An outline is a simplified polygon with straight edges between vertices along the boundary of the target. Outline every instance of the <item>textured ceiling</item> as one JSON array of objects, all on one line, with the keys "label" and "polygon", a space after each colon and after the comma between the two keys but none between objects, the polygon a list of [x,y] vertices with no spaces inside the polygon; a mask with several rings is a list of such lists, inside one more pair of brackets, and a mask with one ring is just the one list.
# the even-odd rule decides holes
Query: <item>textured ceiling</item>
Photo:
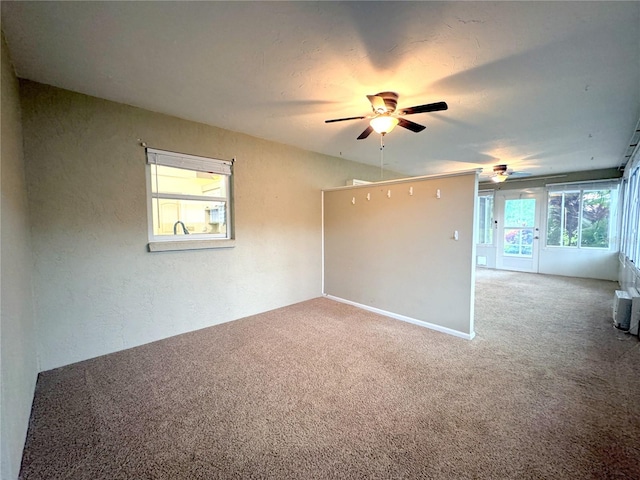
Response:
[{"label": "textured ceiling", "polygon": [[407,118],[427,126],[420,134],[399,128],[385,136],[384,167],[413,176],[507,163],[514,169],[538,175],[614,167],[621,163],[640,114],[640,2],[138,2],[3,2],[2,25],[18,76],[24,78],[184,118],[315,151],[375,165],[380,164],[380,140],[375,134],[364,140],[355,140],[367,125],[366,120],[325,124],[324,119],[370,114],[371,108],[365,95],[390,90],[400,93],[399,108],[445,100],[450,108],[445,112],[417,114]]}]

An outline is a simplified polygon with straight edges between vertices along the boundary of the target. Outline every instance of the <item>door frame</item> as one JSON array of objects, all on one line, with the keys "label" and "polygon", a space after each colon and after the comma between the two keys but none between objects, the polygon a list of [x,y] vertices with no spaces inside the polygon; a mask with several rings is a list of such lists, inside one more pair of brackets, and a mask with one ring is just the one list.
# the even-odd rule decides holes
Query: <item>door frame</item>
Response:
[{"label": "door frame", "polygon": [[[543,188],[528,188],[530,189],[495,190],[494,205],[495,210],[494,217],[495,236],[496,246],[496,269],[509,270],[533,273],[538,273],[539,269],[539,256],[544,233],[544,219],[543,215],[544,211],[545,191]],[[534,227],[534,238],[532,248],[532,258],[513,257],[503,254],[504,250],[504,222],[505,206],[506,200],[519,199],[526,199],[531,198],[536,200]]]}]

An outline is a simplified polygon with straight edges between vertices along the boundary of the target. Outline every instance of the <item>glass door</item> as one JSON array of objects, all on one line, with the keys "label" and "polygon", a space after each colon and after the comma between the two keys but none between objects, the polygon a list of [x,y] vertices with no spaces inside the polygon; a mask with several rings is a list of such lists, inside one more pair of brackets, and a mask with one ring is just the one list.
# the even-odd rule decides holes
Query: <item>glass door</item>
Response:
[{"label": "glass door", "polygon": [[496,228],[498,235],[498,249],[496,263],[496,267],[500,269],[533,272],[538,272],[538,250],[540,234],[540,195],[536,193],[502,192],[497,197],[499,213],[496,217]]}]

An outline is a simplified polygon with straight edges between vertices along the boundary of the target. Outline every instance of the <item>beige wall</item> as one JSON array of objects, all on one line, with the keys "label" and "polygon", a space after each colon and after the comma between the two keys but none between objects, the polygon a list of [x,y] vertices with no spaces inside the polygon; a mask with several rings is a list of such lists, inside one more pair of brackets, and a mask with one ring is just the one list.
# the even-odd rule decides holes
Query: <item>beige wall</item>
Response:
[{"label": "beige wall", "polygon": [[[39,351],[44,370],[316,297],[321,294],[321,189],[345,184],[347,178],[379,179],[378,169],[123,105],[26,81],[21,84],[29,199],[32,215],[32,233],[35,262],[35,282]],[[236,245],[234,249],[147,253],[147,210],[145,176],[145,153],[137,139],[143,139],[150,147],[226,159],[235,158],[235,227]]]},{"label": "beige wall", "polygon": [[17,479],[38,369],[37,363],[35,326],[32,287],[32,261],[27,198],[22,144],[23,140],[20,113],[18,82],[14,74],[5,41],[2,35],[1,62],[1,199],[0,254],[1,276],[1,368],[0,421],[1,465],[0,478],[8,480]]},{"label": "beige wall", "polygon": [[[475,173],[421,179],[328,191],[324,192],[324,218],[325,294],[344,300],[428,324],[432,327],[468,338],[473,337],[474,264],[474,249],[473,232],[477,177]],[[454,239],[454,231],[458,231],[458,240]]]}]

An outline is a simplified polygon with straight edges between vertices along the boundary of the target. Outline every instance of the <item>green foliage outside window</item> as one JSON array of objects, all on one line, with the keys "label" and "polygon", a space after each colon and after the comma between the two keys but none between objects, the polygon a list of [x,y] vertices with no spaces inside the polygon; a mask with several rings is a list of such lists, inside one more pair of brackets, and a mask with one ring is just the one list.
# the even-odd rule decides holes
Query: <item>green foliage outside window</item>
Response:
[{"label": "green foliage outside window", "polygon": [[609,248],[609,233],[611,206],[611,190],[581,190],[573,192],[550,192],[548,198],[547,245],[554,246],[596,248]]},{"label": "green foliage outside window", "polygon": [[599,191],[584,192],[583,197],[582,220],[582,229],[581,246],[586,247],[605,248],[609,248],[609,226],[611,199],[611,190]]},{"label": "green foliage outside window", "polygon": [[505,214],[504,239],[503,254],[508,255],[530,257],[533,252],[533,246],[535,217],[536,199],[507,199],[505,202]]}]

